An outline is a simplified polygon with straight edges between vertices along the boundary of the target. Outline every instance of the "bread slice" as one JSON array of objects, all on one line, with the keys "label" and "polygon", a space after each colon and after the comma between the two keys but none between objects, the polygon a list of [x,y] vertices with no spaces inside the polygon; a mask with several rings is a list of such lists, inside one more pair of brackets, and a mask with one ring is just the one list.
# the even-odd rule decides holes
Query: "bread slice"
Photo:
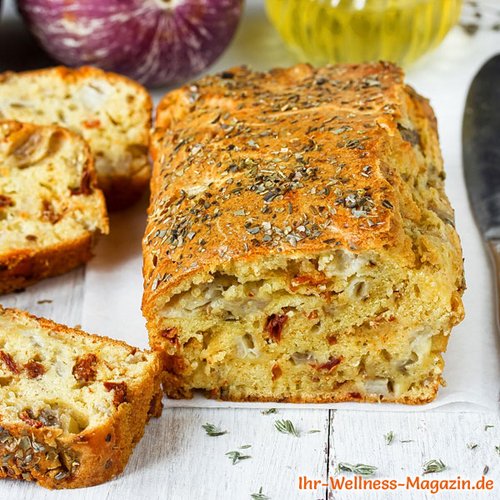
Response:
[{"label": "bread slice", "polygon": [[308,402],[383,401],[417,404],[433,400],[442,381],[443,359],[451,328],[463,318],[462,296],[464,285],[460,240],[454,228],[453,211],[444,192],[444,175],[435,118],[429,103],[404,83],[402,71],[389,63],[318,68],[302,65],[260,73],[241,67],[203,78],[167,95],[160,104],[152,146],[154,163],[148,225],[143,243],[145,287],[143,305],[152,347],[167,354],[165,373],[167,393],[172,397],[190,397],[197,388],[216,398],[237,400]]},{"label": "bread slice", "polygon": [[94,239],[97,233],[108,233],[108,223],[104,198],[101,191],[95,187],[95,173],[91,154],[87,145],[81,137],[63,128],[52,126],[40,126],[10,121],[0,121],[0,294],[25,287],[43,278],[64,273],[89,260]]},{"label": "bread slice", "polygon": [[18,310],[0,308],[0,476],[37,482],[47,488],[75,488],[99,484],[112,478],[122,472],[135,445],[143,435],[145,425],[150,416],[159,416],[161,412],[160,363],[157,355],[129,346],[123,342],[88,334]]},{"label": "bread slice", "polygon": [[148,92],[139,84],[122,76],[89,67],[74,69],[58,67],[47,69],[18,73],[11,72],[0,75],[0,119],[10,119],[41,124],[57,124],[80,134],[87,140],[93,152],[99,187],[104,191],[109,210],[125,208],[138,199],[147,186],[150,175],[148,148],[152,103]]}]

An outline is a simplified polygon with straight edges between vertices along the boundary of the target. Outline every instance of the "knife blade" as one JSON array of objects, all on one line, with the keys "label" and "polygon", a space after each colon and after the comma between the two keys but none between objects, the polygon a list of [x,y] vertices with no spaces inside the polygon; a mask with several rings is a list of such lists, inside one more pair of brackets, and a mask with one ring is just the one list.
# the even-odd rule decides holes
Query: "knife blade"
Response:
[{"label": "knife blade", "polygon": [[471,207],[478,225],[489,251],[495,271],[496,291],[496,304],[497,331],[500,331],[500,53],[486,62],[475,77],[470,87],[465,106],[462,133],[463,163],[465,180]]},{"label": "knife blade", "polygon": [[500,240],[500,53],[486,62],[474,78],[468,93],[464,114],[462,134],[464,175],[470,203],[477,223],[486,241]]}]

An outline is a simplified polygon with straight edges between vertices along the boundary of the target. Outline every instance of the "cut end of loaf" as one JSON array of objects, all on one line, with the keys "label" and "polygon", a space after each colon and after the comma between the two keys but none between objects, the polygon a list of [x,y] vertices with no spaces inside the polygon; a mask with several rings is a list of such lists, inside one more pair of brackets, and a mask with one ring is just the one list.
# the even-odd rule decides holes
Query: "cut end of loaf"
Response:
[{"label": "cut end of loaf", "polygon": [[122,471],[134,446],[141,438],[146,421],[161,411],[159,379],[160,363],[155,354],[142,351],[118,341],[86,334],[19,311],[0,309],[0,460],[0,476],[35,481],[48,488],[71,488],[98,484],[113,477]]},{"label": "cut end of loaf", "polygon": [[174,398],[191,397],[194,390],[200,389],[217,398],[231,400],[310,402],[382,401],[418,404],[433,400],[441,382],[442,354],[446,347],[450,328],[461,320],[463,314],[460,297],[447,272],[431,277],[422,269],[412,269],[398,264],[389,255],[372,251],[358,254],[341,249],[305,258],[274,257],[259,263],[237,264],[211,274],[209,280],[192,285],[155,310],[155,320],[150,321],[152,347],[167,353],[165,383],[167,394]]}]

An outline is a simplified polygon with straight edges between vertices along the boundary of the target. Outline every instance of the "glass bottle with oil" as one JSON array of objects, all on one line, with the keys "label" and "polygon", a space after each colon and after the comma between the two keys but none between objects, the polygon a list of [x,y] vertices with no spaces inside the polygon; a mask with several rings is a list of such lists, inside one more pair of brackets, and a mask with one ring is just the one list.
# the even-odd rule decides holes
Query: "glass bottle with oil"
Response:
[{"label": "glass bottle with oil", "polygon": [[301,61],[307,61],[317,65],[340,62],[363,62],[383,59],[405,65],[411,63],[439,44],[459,19],[463,0],[266,0],[266,6],[269,18],[285,41],[299,57]]}]

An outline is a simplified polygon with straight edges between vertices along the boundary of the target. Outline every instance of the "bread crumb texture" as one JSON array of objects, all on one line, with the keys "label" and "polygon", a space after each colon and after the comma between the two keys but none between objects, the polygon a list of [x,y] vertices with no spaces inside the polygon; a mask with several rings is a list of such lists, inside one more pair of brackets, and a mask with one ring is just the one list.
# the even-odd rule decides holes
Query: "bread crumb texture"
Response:
[{"label": "bread crumb texture", "polygon": [[127,462],[133,447],[142,436],[145,424],[151,415],[157,416],[161,413],[160,363],[156,354],[139,350],[117,341],[92,335],[17,311],[0,308],[0,476],[35,481],[48,488],[73,488],[98,484],[110,479],[122,471]]},{"label": "bread crumb texture", "polygon": [[104,191],[109,209],[121,209],[133,203],[146,190],[150,175],[150,168],[148,156],[149,131],[151,124],[151,99],[147,91],[139,84],[122,76],[89,67],[74,69],[60,67],[20,73],[9,72],[0,75],[0,119],[10,119],[46,125],[57,124],[82,135],[89,144],[94,155],[99,187]]},{"label": "bread crumb texture", "polygon": [[96,188],[95,175],[92,159],[87,145],[81,137],[64,129],[53,126],[39,126],[11,121],[0,121],[0,294],[22,288],[46,277],[63,273],[91,259],[92,242],[97,234],[108,232],[108,222],[104,198],[101,191]]},{"label": "bread crumb texture", "polygon": [[198,389],[215,398],[237,401],[335,402],[348,401],[382,401],[420,404],[433,400],[442,381],[443,359],[451,328],[463,318],[462,294],[464,289],[461,247],[454,225],[454,215],[444,191],[444,174],[435,118],[429,103],[403,82],[402,72],[392,64],[343,65],[314,69],[306,64],[260,74],[241,67],[208,77],[167,94],[159,106],[152,148],[154,163],[149,221],[144,239],[144,308],[152,347],[165,354],[164,375],[166,393],[173,398],[189,397]]}]

